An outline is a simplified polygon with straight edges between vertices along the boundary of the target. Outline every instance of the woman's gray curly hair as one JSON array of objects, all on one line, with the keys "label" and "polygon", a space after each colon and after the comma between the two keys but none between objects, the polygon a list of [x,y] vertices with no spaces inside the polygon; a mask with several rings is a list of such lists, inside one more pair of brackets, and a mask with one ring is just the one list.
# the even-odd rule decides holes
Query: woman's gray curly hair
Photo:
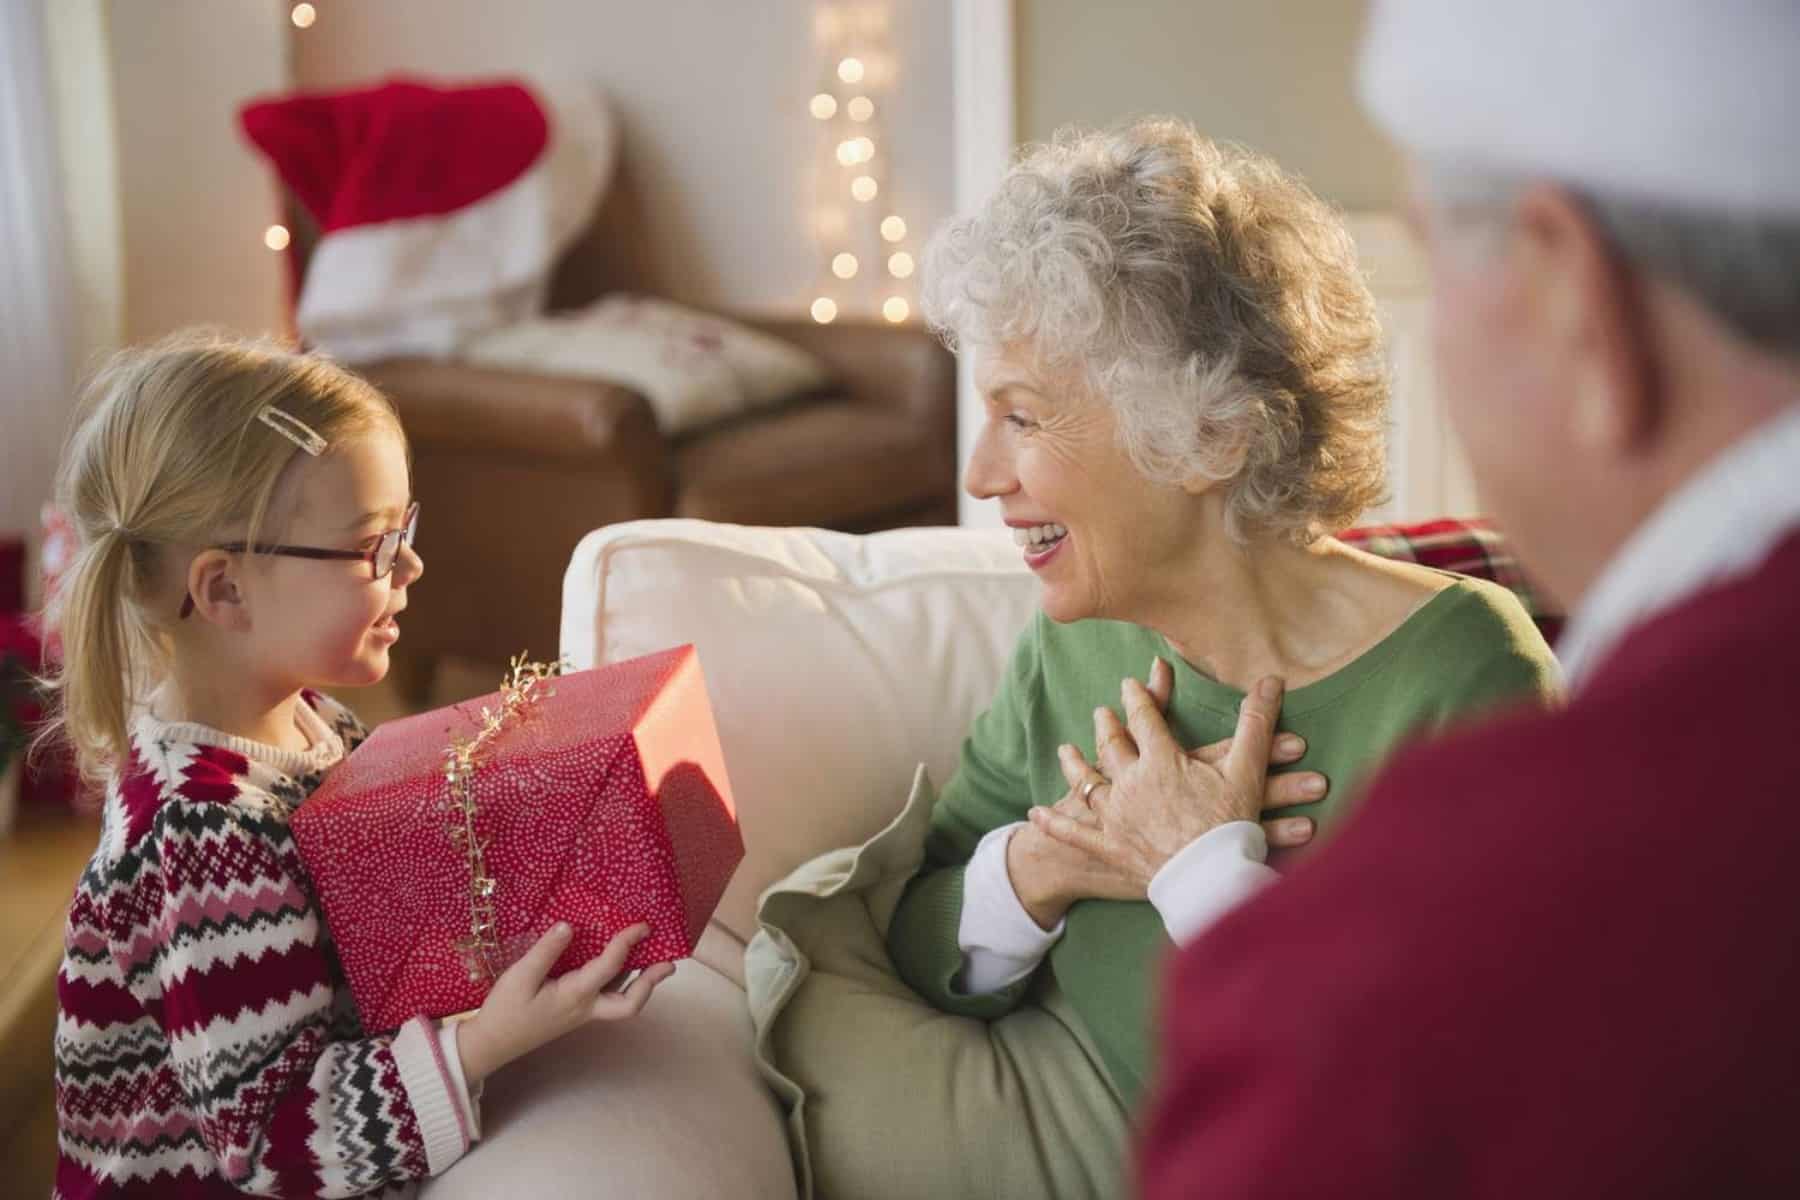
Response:
[{"label": "woman's gray curly hair", "polygon": [[983,210],[940,229],[925,253],[923,302],[926,318],[950,345],[991,350],[1023,344],[1046,370],[1071,377],[1115,406],[1120,442],[1138,469],[1151,479],[1175,484],[1198,475],[1229,484],[1226,528],[1237,541],[1276,533],[1303,545],[1344,528],[1384,496],[1388,377],[1374,301],[1360,275],[1353,243],[1335,211],[1265,156],[1205,139],[1183,121],[1145,118],[1102,133],[1063,131],[1049,144],[1026,149]]}]

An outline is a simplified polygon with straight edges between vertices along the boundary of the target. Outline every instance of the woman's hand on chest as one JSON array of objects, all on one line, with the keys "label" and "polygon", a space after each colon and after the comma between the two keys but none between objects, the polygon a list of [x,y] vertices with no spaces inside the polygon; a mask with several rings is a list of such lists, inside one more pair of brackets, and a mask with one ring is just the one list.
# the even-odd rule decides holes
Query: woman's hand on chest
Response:
[{"label": "woman's hand on chest", "polygon": [[[1085,858],[1080,870],[1063,873],[1064,891],[1082,881],[1105,879],[1110,890],[1135,894],[1105,898],[1142,898],[1152,878],[1170,858],[1212,828],[1231,821],[1260,821],[1263,812],[1318,801],[1329,785],[1316,771],[1268,776],[1268,767],[1297,761],[1305,752],[1304,741],[1293,735],[1274,736],[1282,694],[1280,680],[1266,679],[1244,700],[1234,738],[1189,751],[1174,740],[1164,717],[1173,678],[1166,664],[1157,660],[1148,687],[1129,677],[1121,684],[1127,722],[1105,707],[1095,713],[1096,768],[1073,745],[1060,748],[1059,760],[1071,791],[1060,802],[1031,810],[1031,828]],[[1314,833],[1306,818],[1278,818],[1261,822],[1272,847],[1303,845]],[[1062,863],[1063,855],[1033,850],[1044,863]]]}]

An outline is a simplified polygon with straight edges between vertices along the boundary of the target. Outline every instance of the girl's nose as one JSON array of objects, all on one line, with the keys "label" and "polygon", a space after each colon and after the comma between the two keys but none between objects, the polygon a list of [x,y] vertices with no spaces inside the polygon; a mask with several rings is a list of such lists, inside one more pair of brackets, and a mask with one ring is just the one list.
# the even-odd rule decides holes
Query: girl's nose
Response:
[{"label": "girl's nose", "polygon": [[424,573],[424,563],[422,557],[411,543],[402,543],[398,551],[393,570],[395,581],[394,586],[404,588],[416,582]]}]

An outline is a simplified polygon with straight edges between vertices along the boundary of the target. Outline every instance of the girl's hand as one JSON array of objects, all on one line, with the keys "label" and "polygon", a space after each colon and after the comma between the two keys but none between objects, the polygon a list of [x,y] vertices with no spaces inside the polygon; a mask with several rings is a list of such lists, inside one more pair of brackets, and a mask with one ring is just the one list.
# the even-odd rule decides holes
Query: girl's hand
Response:
[{"label": "girl's hand", "polygon": [[457,1044],[467,1084],[471,1089],[503,1065],[593,1020],[622,1020],[639,1013],[657,985],[673,974],[674,964],[662,963],[647,968],[625,991],[606,994],[605,987],[617,977],[631,949],[649,934],[649,925],[637,924],[614,937],[598,957],[553,981],[545,978],[568,944],[573,932],[566,923],[558,923],[542,936],[525,955],[500,976],[478,1013],[457,1026]]},{"label": "girl's hand", "polygon": [[[1092,769],[1072,746],[1063,748],[1065,777],[1079,774],[1084,781],[1075,793],[1087,801],[1085,814],[1062,804],[1031,810],[1032,824],[1047,835],[1104,862],[1143,889],[1170,858],[1216,825],[1238,820],[1258,821],[1263,809],[1311,802],[1323,796],[1323,778],[1312,773],[1267,779],[1267,768],[1278,749],[1273,735],[1283,689],[1278,678],[1263,679],[1243,702],[1236,732],[1227,749],[1185,753],[1174,740],[1163,719],[1157,697],[1134,679],[1125,680],[1122,689],[1129,729],[1108,709],[1097,710],[1094,730],[1103,773]],[[1311,837],[1311,826],[1276,820],[1267,826],[1275,845],[1294,845]]]}]

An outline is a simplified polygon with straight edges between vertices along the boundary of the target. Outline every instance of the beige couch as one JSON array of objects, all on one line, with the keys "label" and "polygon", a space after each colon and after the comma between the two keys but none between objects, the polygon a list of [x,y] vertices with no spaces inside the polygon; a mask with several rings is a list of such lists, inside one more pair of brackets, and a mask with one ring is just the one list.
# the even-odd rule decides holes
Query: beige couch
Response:
[{"label": "beige couch", "polygon": [[431,1200],[502,1196],[792,1198],[796,1187],[779,1112],[755,1073],[742,977],[742,947],[754,931],[754,904],[759,891],[814,855],[868,838],[900,810],[917,763],[946,780],[967,727],[993,694],[1012,644],[1037,604],[1037,586],[1006,533],[925,528],[860,536],[809,529],[752,528],[673,519],[611,525],[581,540],[563,582],[562,648],[577,668],[612,662],[684,642],[695,643],[709,685],[748,851],[694,960],[685,961],[636,1020],[573,1034],[494,1078],[483,1101],[483,1144],[426,1190]]}]

